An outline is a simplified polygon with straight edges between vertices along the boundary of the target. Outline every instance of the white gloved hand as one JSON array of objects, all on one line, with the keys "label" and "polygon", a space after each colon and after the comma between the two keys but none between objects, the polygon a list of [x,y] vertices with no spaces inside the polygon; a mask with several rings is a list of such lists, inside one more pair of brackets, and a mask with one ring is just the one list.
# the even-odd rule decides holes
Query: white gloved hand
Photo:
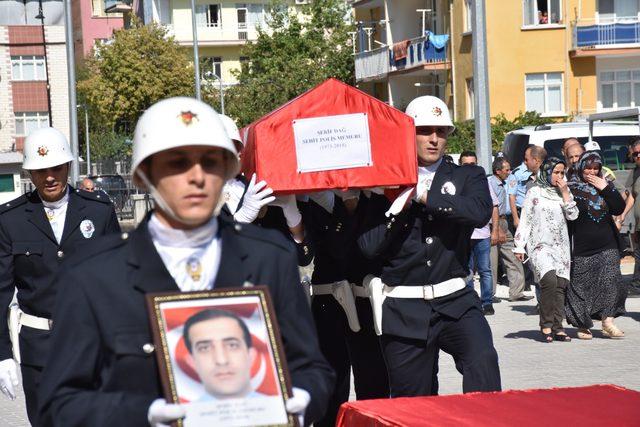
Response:
[{"label": "white gloved hand", "polygon": [[333,190],[333,193],[344,201],[350,200],[351,199],[355,199],[359,198],[360,190],[355,189],[351,189],[349,190],[344,191],[338,190]]},{"label": "white gloved hand", "polygon": [[148,410],[148,421],[152,427],[160,427],[167,426],[171,423],[185,417],[186,413],[185,408],[179,404],[168,404],[165,399],[160,398],[153,401]]},{"label": "white gloved hand", "polygon": [[279,196],[275,198],[271,205],[281,207],[283,211],[288,227],[291,228],[295,227],[301,223],[302,217],[299,211],[296,203],[296,199],[295,195],[288,195],[286,196]]},{"label": "white gloved hand", "polygon": [[305,390],[297,387],[293,387],[292,392],[293,396],[287,400],[285,405],[287,413],[298,416],[300,426],[304,426],[304,416],[306,409],[310,402],[311,398],[310,394]]},{"label": "white gloved hand", "polygon": [[333,192],[329,191],[324,191],[320,192],[312,193],[309,196],[311,200],[312,200],[317,204],[326,210],[327,212],[331,213],[333,212],[334,204],[335,200]]},{"label": "white gloved hand", "polygon": [[17,370],[17,365],[13,359],[6,359],[1,361],[0,362],[0,391],[11,400],[15,400],[16,396],[15,389],[19,384]]},{"label": "white gloved hand", "polygon": [[256,183],[256,175],[253,174],[245,193],[242,206],[234,215],[234,219],[239,222],[246,223],[254,222],[257,217],[261,208],[276,200],[274,196],[272,196],[273,190],[267,186],[267,182],[263,181]]}]

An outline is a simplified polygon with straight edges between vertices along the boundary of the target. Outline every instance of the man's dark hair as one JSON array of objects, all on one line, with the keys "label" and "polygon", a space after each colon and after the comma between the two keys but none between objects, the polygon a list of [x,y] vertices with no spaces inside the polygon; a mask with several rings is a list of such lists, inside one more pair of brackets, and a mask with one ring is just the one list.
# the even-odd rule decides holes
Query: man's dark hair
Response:
[{"label": "man's dark hair", "polygon": [[192,353],[192,344],[189,337],[189,331],[190,327],[197,323],[209,320],[221,318],[229,318],[237,321],[243,333],[243,338],[248,348],[252,347],[251,335],[247,326],[243,320],[236,314],[229,311],[217,309],[207,309],[200,311],[188,318],[183,327],[183,338],[189,353]]},{"label": "man's dark hair", "polygon": [[462,164],[462,158],[465,157],[474,157],[476,160],[477,162],[477,156],[475,152],[474,151],[466,150],[460,154],[459,160],[459,164]]},{"label": "man's dark hair", "polygon": [[638,145],[640,145],[640,137],[635,137],[631,139],[628,146],[630,151]]},{"label": "man's dark hair", "polygon": [[505,163],[509,163],[507,159],[503,157],[498,157],[493,161],[492,166],[492,173],[494,174],[499,170],[503,169],[505,164]]}]

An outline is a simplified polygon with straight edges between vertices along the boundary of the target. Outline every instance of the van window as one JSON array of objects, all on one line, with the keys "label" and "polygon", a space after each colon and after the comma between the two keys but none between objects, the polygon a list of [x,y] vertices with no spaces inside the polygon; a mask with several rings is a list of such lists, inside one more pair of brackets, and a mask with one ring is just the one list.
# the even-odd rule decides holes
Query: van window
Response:
[{"label": "van window", "polygon": [[[628,157],[628,144],[632,138],[628,135],[620,135],[618,136],[597,136],[593,138],[599,145],[601,149],[601,154],[606,167],[615,170],[621,170],[633,168],[633,163]],[[566,139],[545,140],[544,147],[549,156],[554,156],[562,159],[562,145]],[[588,141],[588,137],[579,137],[578,139],[584,146]]]},{"label": "van window", "polygon": [[529,144],[529,135],[512,133],[506,136],[503,146],[503,150],[507,159],[510,163],[512,168],[519,166],[524,160],[524,154]]}]

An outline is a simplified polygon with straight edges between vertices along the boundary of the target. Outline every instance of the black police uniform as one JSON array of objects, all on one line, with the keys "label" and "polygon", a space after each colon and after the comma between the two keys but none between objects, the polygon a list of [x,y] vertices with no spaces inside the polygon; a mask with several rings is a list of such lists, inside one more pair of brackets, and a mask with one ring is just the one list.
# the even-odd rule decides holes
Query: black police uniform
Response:
[{"label": "black police uniform", "polygon": [[[0,306],[7,310],[14,293],[14,288],[18,289],[17,297],[20,308],[24,313],[51,320],[54,309],[57,287],[52,282],[63,260],[100,236],[111,233],[118,233],[120,229],[114,209],[108,197],[98,194],[70,188],[70,192],[61,242],[57,242],[37,191],[24,194],[18,198],[0,206]],[[41,372],[49,352],[51,332],[22,326],[19,336],[23,385],[29,419],[36,426],[37,400],[36,392],[39,384]],[[0,360],[12,358],[12,351],[8,328],[6,312],[0,314]],[[85,237],[80,229],[83,220],[91,220],[95,229],[90,237]]]},{"label": "black police uniform", "polygon": [[[388,263],[383,267],[381,279],[388,286],[420,286],[440,283],[453,278],[465,278],[468,274],[470,238],[474,228],[483,226],[490,218],[492,206],[486,178],[482,168],[474,166],[461,167],[442,161],[436,172],[429,192],[426,206],[415,201],[398,215],[388,218],[384,215],[391,203],[385,197],[373,194],[371,198],[364,232],[358,240],[365,256],[383,258]],[[463,375],[463,392],[500,390],[500,378],[497,354],[493,346],[491,331],[481,309],[481,302],[474,290],[466,287],[455,293],[431,300],[386,297],[383,306],[381,342],[389,374],[392,397],[434,394],[434,372],[439,348],[453,355],[457,368]]]},{"label": "black police uniform", "polygon": [[[349,396],[351,371],[353,369],[355,391],[357,400],[389,397],[389,383],[379,340],[374,331],[371,306],[368,299],[356,297],[356,307],[361,328],[359,332],[354,332],[350,329],[345,312],[332,295],[314,295],[312,303],[312,309],[322,353],[336,373],[336,386],[331,396],[326,414],[315,426],[334,426],[340,405],[348,400]],[[366,208],[367,198],[362,197],[354,213],[349,214],[340,197],[336,197],[332,214],[314,202],[310,202],[304,218],[306,229],[309,233],[315,250],[315,257],[312,284],[326,284],[346,280],[360,286],[365,275],[379,273],[380,263],[364,258],[357,245],[358,228]]]},{"label": "black police uniform", "polygon": [[[57,351],[51,354],[44,372],[40,393],[40,415],[43,426],[148,426],[147,415],[150,404],[162,395],[156,356],[149,343],[153,343],[145,301],[145,293],[175,291],[179,289],[156,250],[145,221],[130,235],[114,236],[102,239],[81,262],[69,266],[56,279],[62,288],[54,318],[53,343]],[[321,417],[334,382],[334,375],[319,350],[307,301],[300,284],[294,249],[278,232],[258,229],[248,224],[235,224],[219,217],[219,235],[221,239],[221,258],[214,288],[241,287],[247,282],[268,285],[274,304],[293,386],[310,392],[311,400],[305,415],[305,422],[309,423]]]}]

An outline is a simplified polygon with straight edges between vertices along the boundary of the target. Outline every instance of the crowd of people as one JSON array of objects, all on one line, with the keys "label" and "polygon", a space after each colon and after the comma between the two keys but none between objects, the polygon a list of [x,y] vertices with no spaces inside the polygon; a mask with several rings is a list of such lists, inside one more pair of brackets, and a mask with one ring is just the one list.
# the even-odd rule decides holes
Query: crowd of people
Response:
[{"label": "crowd of people", "polygon": [[[275,195],[268,183],[240,173],[244,145],[234,121],[192,98],[172,98],[155,103],[140,117],[134,134],[132,170],[134,183],[153,197],[156,207],[132,233],[121,233],[112,204],[87,181],[77,190],[67,183],[71,154],[64,135],[52,128],[35,131],[26,138],[24,167],[36,189],[0,208],[0,307],[8,307],[17,288],[17,328],[0,315],[0,392],[15,399],[19,359],[29,419],[33,426],[79,425],[162,426],[188,416],[184,403],[165,401],[145,297],[149,293],[202,291],[267,285],[272,299],[292,386],[285,402],[286,411],[303,425],[334,426],[341,404],[348,401],[352,374],[357,399],[438,395],[439,350],[453,355],[464,392],[501,391],[499,362],[487,316],[492,314],[499,264],[508,277],[510,301],[526,301],[527,276],[538,291],[540,326],[544,341],[571,341],[563,326],[564,319],[579,329],[579,338],[590,339],[593,319],[602,321],[603,333],[610,337],[624,337],[612,319],[624,312],[625,290],[620,281],[618,226],[635,204],[636,182],[623,196],[605,179],[600,154],[566,143],[566,160],[548,157],[541,147],[529,147],[515,171],[504,156],[496,157],[489,180],[472,152],[463,153],[458,166],[446,157],[447,139],[454,128],[446,104],[434,96],[414,98],[405,111],[415,122],[418,184],[392,196],[385,188],[334,190],[294,195]],[[190,339],[207,324],[221,324],[218,313],[203,314],[196,332],[184,330],[187,351],[192,352]],[[301,285],[298,268],[314,261],[308,296]],[[245,377],[233,398],[257,396]],[[244,366],[251,364],[251,343],[244,333],[244,351]],[[480,273],[481,296],[473,290],[472,270]],[[227,315],[226,321],[242,337],[242,323]],[[204,385],[218,399],[224,399],[211,378]],[[632,145],[633,158],[640,164],[640,139]]]}]

